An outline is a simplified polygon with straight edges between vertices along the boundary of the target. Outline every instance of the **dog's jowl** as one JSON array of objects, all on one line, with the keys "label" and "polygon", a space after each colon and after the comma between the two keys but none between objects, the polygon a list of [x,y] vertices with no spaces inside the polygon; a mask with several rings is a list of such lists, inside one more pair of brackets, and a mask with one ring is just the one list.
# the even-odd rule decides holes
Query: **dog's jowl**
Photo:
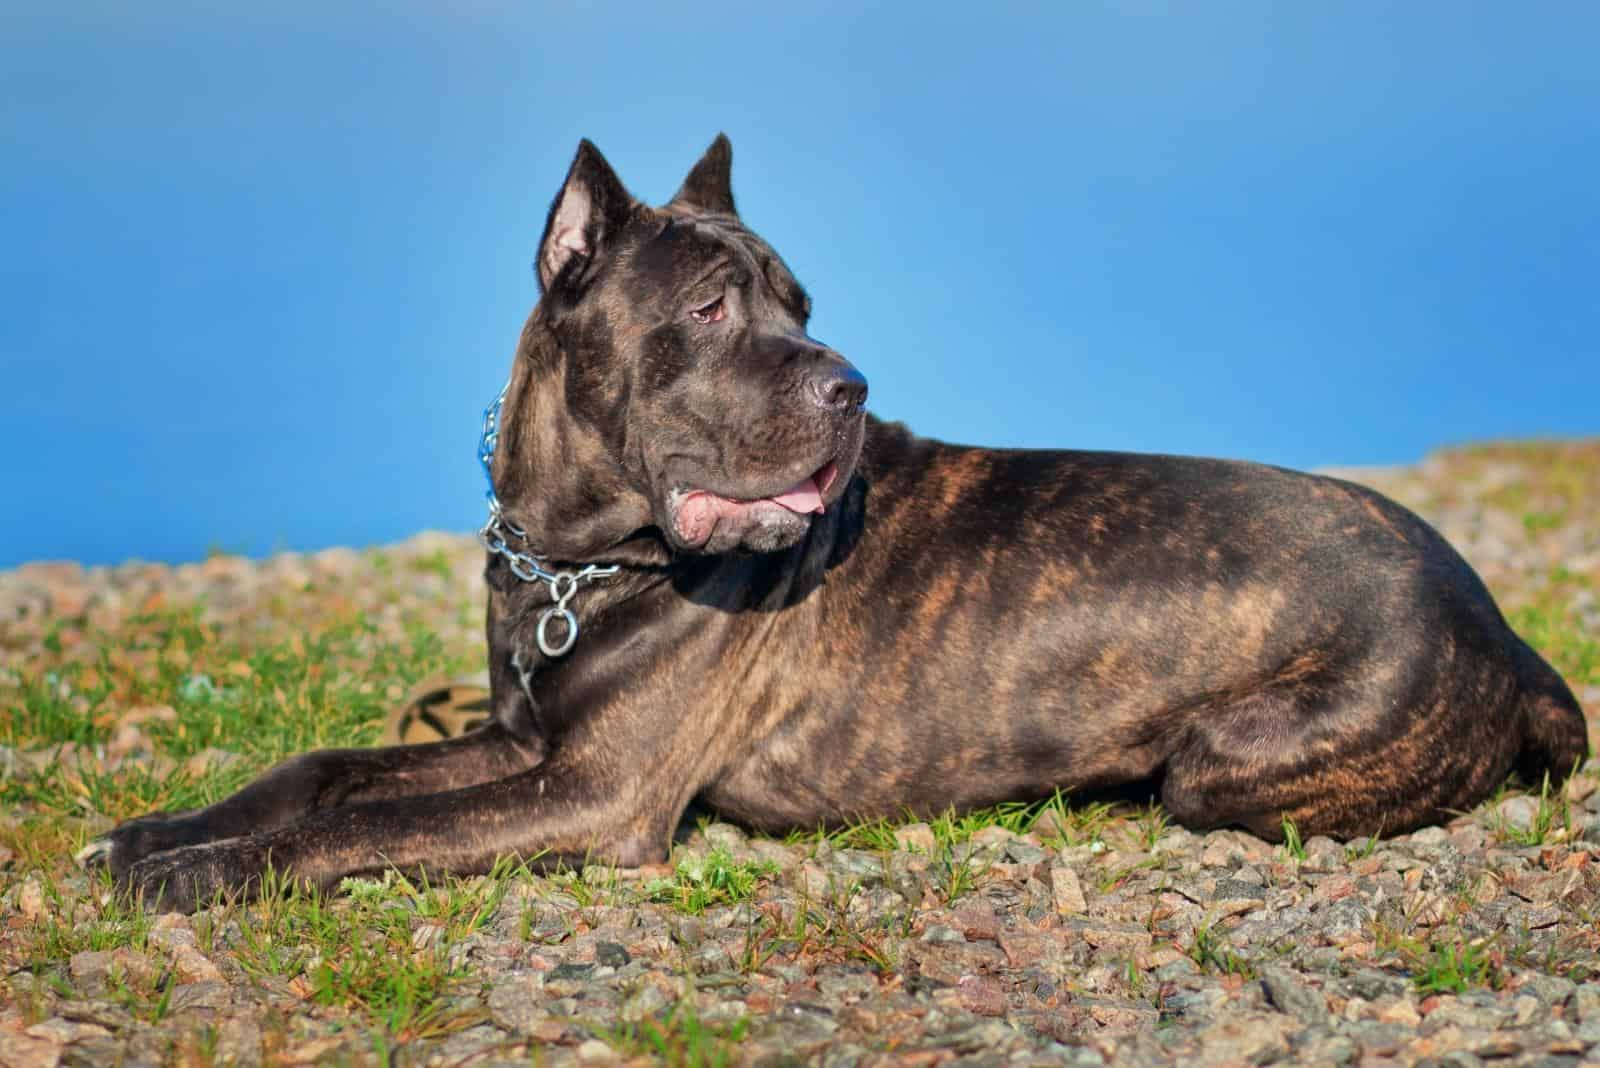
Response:
[{"label": "dog's jowl", "polygon": [[811,301],[777,253],[742,222],[730,191],[730,145],[720,136],[663,208],[635,201],[594,146],[584,141],[550,210],[537,256],[541,296],[520,336],[493,439],[488,627],[492,720],[459,738],[422,745],[315,752],[290,760],[214,807],[124,823],[94,850],[122,884],[180,909],[254,885],[267,864],[319,886],[388,867],[481,873],[502,856],[632,865],[661,860],[691,799],[755,828],[777,829],[940,810],[1134,782],[1149,783],[1173,818],[1191,827],[1234,825],[1274,838],[1287,817],[1306,835],[1400,832],[1473,806],[1511,773],[1560,780],[1586,752],[1585,720],[1561,678],[1511,630],[1475,573],[1427,524],[1382,496],[1347,482],[1246,463],[1115,453],[988,450],[933,442],[865,414],[867,381],[846,358],[806,333]]}]

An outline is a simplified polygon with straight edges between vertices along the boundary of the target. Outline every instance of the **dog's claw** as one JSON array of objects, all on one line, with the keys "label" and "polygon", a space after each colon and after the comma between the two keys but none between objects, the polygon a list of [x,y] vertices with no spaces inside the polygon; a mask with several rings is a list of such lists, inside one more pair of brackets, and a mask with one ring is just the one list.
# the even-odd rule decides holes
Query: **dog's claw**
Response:
[{"label": "dog's claw", "polygon": [[92,869],[109,865],[114,844],[109,837],[102,836],[93,839],[74,855],[75,861],[83,868]]}]

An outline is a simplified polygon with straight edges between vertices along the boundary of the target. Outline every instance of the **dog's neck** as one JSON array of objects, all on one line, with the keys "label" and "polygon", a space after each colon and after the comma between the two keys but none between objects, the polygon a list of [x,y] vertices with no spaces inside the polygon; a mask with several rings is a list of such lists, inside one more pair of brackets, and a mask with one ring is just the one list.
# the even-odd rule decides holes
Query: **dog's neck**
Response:
[{"label": "dog's neck", "polygon": [[656,529],[649,505],[612,458],[616,449],[583,421],[551,416],[567,410],[568,363],[550,326],[537,308],[524,330],[498,410],[497,438],[485,464],[492,492],[498,495],[507,534],[506,547],[539,561],[540,569],[577,571],[590,565],[657,568],[671,564],[672,552]]}]

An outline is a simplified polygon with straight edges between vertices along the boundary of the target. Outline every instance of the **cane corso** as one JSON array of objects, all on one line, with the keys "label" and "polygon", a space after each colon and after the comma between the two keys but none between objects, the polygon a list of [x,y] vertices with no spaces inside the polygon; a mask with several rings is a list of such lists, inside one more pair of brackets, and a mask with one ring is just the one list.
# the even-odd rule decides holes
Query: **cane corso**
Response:
[{"label": "cane corso", "polygon": [[313,752],[284,762],[234,796],[203,810],[134,819],[90,848],[122,884],[164,906],[190,910],[220,891],[249,891],[267,865],[321,887],[388,868],[480,873],[502,856],[629,866],[661,861],[691,800],[761,831],[924,813],[1143,781],[1187,827],[1239,826],[1273,840],[1287,817],[1306,836],[1402,832],[1475,805],[1511,773],[1560,781],[1588,751],[1584,715],[1561,677],[1511,630],[1477,575],[1431,527],[1382,495],[1350,483],[1246,462],[1102,452],[1001,450],[944,444],[866,415],[867,380],[840,354],[806,333],[811,300],[776,252],[740,220],[730,188],[731,146],[720,136],[663,208],[637,202],[593,145],[583,141],[548,215],[536,260],[542,296],[523,328],[491,444],[496,511],[486,531],[491,722],[463,736],[432,744]]}]

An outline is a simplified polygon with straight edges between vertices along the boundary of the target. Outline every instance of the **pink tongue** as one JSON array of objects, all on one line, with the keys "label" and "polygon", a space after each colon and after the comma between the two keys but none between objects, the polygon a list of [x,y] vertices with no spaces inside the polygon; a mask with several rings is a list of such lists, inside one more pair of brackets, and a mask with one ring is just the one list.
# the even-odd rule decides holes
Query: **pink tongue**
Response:
[{"label": "pink tongue", "polygon": [[769,498],[774,502],[796,513],[804,513],[813,512],[821,514],[825,511],[821,495],[814,478],[807,478],[782,494]]}]

